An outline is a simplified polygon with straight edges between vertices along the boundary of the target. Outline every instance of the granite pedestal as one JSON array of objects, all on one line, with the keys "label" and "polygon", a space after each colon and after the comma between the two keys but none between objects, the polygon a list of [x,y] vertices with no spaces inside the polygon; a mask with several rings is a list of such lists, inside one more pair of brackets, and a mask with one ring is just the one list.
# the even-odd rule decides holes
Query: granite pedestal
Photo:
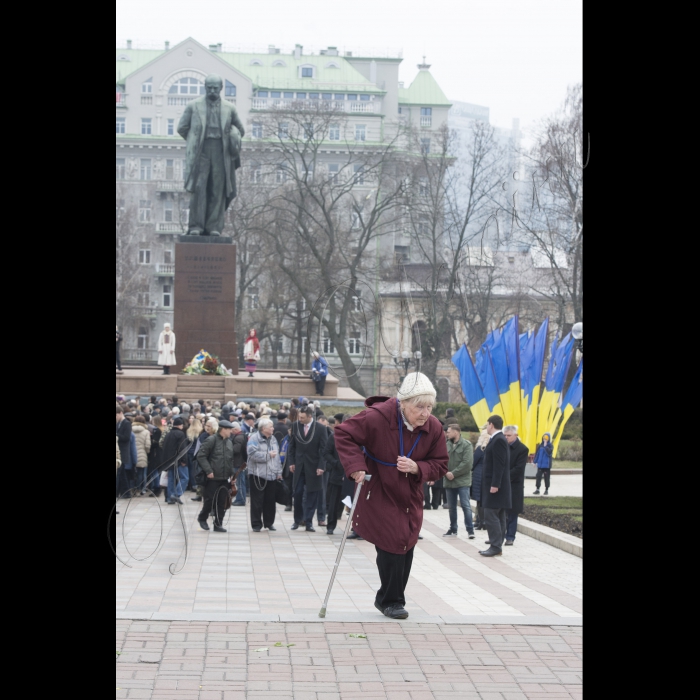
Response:
[{"label": "granite pedestal", "polygon": [[212,236],[181,236],[175,247],[174,302],[174,315],[173,330],[177,337],[176,356],[178,363],[173,372],[179,372],[202,348],[218,356],[222,363],[236,375],[238,371],[238,355],[235,328],[235,295],[236,247],[228,237]]}]

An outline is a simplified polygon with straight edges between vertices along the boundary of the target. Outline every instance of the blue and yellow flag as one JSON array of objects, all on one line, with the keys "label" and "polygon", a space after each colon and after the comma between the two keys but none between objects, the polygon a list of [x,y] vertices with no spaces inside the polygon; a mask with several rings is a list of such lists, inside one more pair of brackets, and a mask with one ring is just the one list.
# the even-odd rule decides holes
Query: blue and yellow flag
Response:
[{"label": "blue and yellow flag", "polygon": [[562,403],[561,421],[559,425],[555,436],[553,440],[553,458],[557,454],[559,442],[563,433],[564,428],[569,419],[582,400],[583,394],[583,357],[575,374],[570,384]]},{"label": "blue and yellow flag", "polygon": [[470,354],[464,343],[455,354],[451,358],[453,363],[458,369],[460,376],[460,381],[462,389],[478,427],[484,425],[490,414],[488,406],[485,398],[483,389]]},{"label": "blue and yellow flag", "polygon": [[516,316],[506,323],[503,329],[502,340],[506,355],[508,372],[508,385],[506,410],[508,423],[516,425],[522,430],[522,405],[520,371],[520,355],[518,326],[520,317]]}]

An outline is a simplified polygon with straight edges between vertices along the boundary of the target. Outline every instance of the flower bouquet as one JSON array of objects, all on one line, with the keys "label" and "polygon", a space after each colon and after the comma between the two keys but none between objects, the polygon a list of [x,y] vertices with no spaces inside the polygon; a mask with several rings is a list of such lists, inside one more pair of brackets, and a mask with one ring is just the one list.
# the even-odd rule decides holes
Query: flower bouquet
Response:
[{"label": "flower bouquet", "polygon": [[183,374],[192,375],[214,375],[227,376],[231,374],[216,355],[214,355],[202,349],[190,362],[186,364],[182,371]]}]

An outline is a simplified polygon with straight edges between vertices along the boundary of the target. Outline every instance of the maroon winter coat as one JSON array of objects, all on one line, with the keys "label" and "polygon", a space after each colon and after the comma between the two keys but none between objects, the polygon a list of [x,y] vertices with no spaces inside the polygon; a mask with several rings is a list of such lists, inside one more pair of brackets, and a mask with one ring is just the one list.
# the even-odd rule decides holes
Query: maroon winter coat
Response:
[{"label": "maroon winter coat", "polygon": [[448,455],[444,430],[438,419],[431,415],[425,425],[410,432],[401,421],[405,455],[409,452],[421,432],[422,437],[410,458],[417,463],[420,472],[415,475],[401,472],[395,467],[382,465],[365,456],[361,450],[362,445],[377,459],[395,464],[399,455],[399,440],[396,399],[376,395],[365,400],[365,410],[335,427],[336,448],[347,477],[359,470],[372,475],[371,480],[363,485],[353,520],[353,529],[367,541],[390,553],[403,554],[416,545],[423,520],[423,482],[439,479],[447,473]]}]

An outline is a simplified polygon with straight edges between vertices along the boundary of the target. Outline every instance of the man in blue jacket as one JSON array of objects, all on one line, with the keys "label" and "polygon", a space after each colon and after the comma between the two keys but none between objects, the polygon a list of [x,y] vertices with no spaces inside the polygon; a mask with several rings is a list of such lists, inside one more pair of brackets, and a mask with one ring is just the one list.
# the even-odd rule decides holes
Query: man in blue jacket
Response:
[{"label": "man in blue jacket", "polygon": [[326,380],[328,373],[328,363],[318,352],[314,351],[313,353],[314,360],[312,364],[312,368],[311,377],[315,384],[316,388],[316,395],[324,396],[324,391]]},{"label": "man in blue jacket", "polygon": [[533,493],[539,496],[542,479],[544,476],[545,490],[544,495],[548,495],[548,491],[550,484],[550,478],[552,462],[553,445],[551,443],[551,434],[547,432],[543,436],[542,441],[537,448],[533,462],[537,468],[536,479],[536,489]]}]

